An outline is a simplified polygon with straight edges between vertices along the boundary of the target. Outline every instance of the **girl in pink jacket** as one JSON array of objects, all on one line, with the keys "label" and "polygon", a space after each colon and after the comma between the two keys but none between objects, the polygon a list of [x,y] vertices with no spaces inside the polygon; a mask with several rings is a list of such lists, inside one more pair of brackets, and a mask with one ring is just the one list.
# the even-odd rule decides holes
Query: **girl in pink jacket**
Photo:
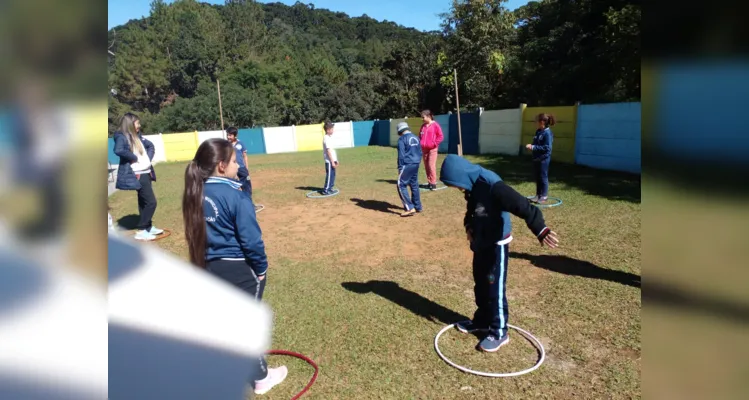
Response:
[{"label": "girl in pink jacket", "polygon": [[440,125],[434,120],[434,116],[430,110],[425,110],[420,113],[424,123],[421,127],[420,132],[420,139],[428,183],[428,188],[432,190],[436,190],[436,179],[437,181],[436,166],[439,146],[443,139],[443,134]]}]

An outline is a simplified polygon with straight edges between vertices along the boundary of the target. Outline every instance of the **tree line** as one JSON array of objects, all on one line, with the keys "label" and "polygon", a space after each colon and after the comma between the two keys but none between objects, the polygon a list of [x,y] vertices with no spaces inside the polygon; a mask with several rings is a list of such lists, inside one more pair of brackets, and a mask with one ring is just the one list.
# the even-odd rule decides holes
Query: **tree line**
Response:
[{"label": "tree line", "polygon": [[451,9],[441,16],[441,31],[424,32],[366,16],[354,17],[299,2],[290,7],[280,3],[264,4],[248,0],[228,0],[221,6],[190,0],[178,0],[167,5],[163,0],[154,0],[149,16],[109,30],[109,133],[116,131],[118,118],[129,110],[140,114],[145,132],[167,132],[221,129],[216,81],[220,81],[224,124],[245,127],[317,123],[323,120],[368,120],[415,116],[420,109],[429,108],[436,114],[456,110],[453,70],[457,70],[461,110],[482,107],[489,109],[514,108],[521,102],[531,105],[569,105],[579,101],[587,103],[640,100],[640,2],[611,0],[537,0],[510,12],[504,0],[453,0]]}]

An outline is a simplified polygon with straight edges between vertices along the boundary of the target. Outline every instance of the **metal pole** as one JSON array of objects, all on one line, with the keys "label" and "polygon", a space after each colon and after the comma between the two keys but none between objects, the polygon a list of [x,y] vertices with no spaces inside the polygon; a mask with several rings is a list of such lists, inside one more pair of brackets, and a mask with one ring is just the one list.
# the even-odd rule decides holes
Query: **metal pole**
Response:
[{"label": "metal pole", "polygon": [[463,156],[462,147],[462,134],[461,125],[460,112],[459,99],[458,90],[457,71],[458,70],[454,69],[454,76],[456,95],[457,116],[458,126],[459,139],[458,148],[458,155],[462,157]]},{"label": "metal pole", "polygon": [[222,134],[224,139],[226,139],[225,124],[224,126],[222,107],[219,79],[217,77],[217,86],[219,105],[220,112],[221,126]]}]

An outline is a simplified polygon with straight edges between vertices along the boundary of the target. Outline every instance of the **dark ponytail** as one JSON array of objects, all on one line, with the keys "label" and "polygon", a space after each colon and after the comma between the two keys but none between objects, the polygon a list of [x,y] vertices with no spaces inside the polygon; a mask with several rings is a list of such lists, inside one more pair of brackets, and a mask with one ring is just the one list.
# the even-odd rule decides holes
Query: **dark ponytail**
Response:
[{"label": "dark ponytail", "polygon": [[540,113],[542,114],[538,114],[537,119],[538,122],[543,122],[545,127],[549,127],[555,125],[556,121],[554,115],[550,114]]},{"label": "dark ponytail", "polygon": [[182,204],[185,235],[189,251],[190,261],[198,267],[205,268],[205,251],[207,239],[206,234],[206,224],[203,207],[204,191],[204,183],[206,179],[214,174],[217,166],[220,162],[229,163],[234,151],[232,145],[227,140],[215,138],[204,141],[198,149],[194,158],[188,165],[185,171],[185,181]]}]

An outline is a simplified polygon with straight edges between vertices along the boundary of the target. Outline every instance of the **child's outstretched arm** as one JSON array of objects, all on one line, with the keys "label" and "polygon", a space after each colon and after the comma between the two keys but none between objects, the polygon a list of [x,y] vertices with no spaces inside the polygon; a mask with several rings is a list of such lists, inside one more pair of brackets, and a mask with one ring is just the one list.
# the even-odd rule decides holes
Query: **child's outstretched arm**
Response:
[{"label": "child's outstretched arm", "polygon": [[243,196],[241,200],[237,203],[235,210],[235,219],[237,238],[245,256],[250,263],[251,268],[260,279],[266,274],[268,266],[267,257],[260,227],[255,217],[254,207],[249,198]]},{"label": "child's outstretched arm", "polygon": [[558,241],[556,233],[550,230],[546,225],[541,210],[537,207],[533,206],[525,197],[503,182],[499,182],[493,185],[491,192],[494,199],[499,205],[500,209],[508,212],[518,217],[523,219],[528,227],[538,239],[541,244],[545,244],[552,248],[557,247]]}]

